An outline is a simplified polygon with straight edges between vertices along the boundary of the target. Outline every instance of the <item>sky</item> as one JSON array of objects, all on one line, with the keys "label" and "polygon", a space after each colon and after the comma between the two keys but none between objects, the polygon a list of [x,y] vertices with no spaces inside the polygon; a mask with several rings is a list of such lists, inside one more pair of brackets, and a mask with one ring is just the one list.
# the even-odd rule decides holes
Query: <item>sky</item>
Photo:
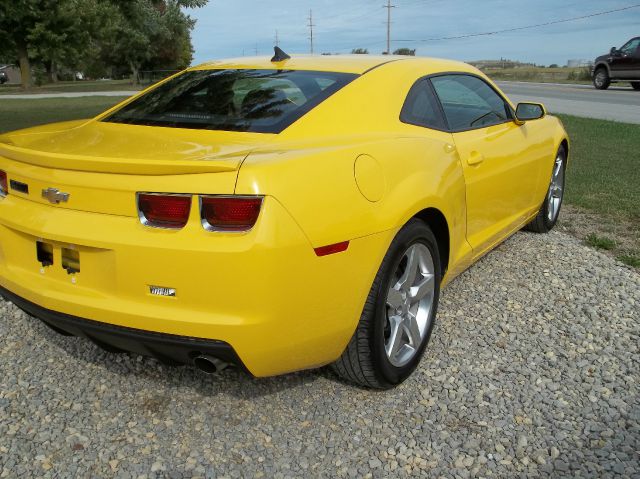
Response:
[{"label": "sky", "polygon": [[[406,47],[417,50],[416,55],[439,57],[465,61],[505,58],[546,65],[554,63],[564,65],[570,59],[592,59],[608,52],[612,46],[620,47],[631,37],[640,35],[640,0],[392,0],[391,49]],[[349,53],[354,48],[367,48],[370,53],[382,53],[386,48],[386,0],[210,0],[206,7],[186,11],[197,22],[192,36],[195,50],[194,64],[221,58],[272,54],[277,29],[280,46],[288,53],[310,53],[308,20],[309,10],[313,10],[314,52]],[[462,39],[432,40],[438,38],[487,32],[542,23],[631,6],[639,6],[625,11],[559,24],[500,34]]]}]

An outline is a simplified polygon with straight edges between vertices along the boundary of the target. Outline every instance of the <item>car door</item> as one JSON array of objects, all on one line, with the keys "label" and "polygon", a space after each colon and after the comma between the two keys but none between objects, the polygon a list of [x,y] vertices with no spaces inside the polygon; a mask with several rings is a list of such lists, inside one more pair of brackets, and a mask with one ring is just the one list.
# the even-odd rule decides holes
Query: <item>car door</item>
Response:
[{"label": "car door", "polygon": [[638,73],[638,69],[640,66],[640,58],[638,57],[640,46],[640,37],[631,40],[613,54],[611,58],[610,65],[611,73],[612,77],[620,79],[629,79],[640,78],[640,74]]},{"label": "car door", "polygon": [[543,173],[540,148],[530,148],[530,143],[536,140],[527,134],[527,130],[522,128],[513,121],[512,109],[502,97],[482,78],[469,74],[447,74],[431,77],[431,82],[440,101],[460,158],[466,184],[467,216],[467,239],[478,256],[517,227],[539,207],[538,192]]}]

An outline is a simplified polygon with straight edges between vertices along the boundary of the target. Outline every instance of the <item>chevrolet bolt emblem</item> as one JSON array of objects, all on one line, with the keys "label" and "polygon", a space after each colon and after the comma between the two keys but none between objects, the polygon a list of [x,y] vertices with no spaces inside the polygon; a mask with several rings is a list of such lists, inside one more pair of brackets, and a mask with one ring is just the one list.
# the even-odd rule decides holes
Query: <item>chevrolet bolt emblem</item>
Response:
[{"label": "chevrolet bolt emblem", "polygon": [[46,199],[53,204],[58,204],[62,202],[67,202],[69,198],[69,193],[62,192],[56,188],[47,188],[42,190],[42,197]]}]

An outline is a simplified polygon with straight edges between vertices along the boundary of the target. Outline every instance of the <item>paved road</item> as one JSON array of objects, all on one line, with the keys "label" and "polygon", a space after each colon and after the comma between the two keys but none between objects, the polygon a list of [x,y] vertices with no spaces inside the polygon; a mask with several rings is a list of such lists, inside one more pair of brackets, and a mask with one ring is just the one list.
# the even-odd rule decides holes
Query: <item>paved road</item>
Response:
[{"label": "paved road", "polygon": [[544,103],[548,110],[553,113],[562,113],[580,116],[640,124],[640,92],[635,91],[623,84],[619,86],[614,85],[608,90],[600,91],[588,85],[545,84],[541,83],[509,82],[498,82],[499,87],[515,102],[524,101],[538,101]]},{"label": "paved road", "polygon": [[[564,113],[579,116],[619,121],[623,122],[640,124],[640,93],[626,86],[614,86],[605,91],[599,91],[588,85],[576,85],[520,82],[498,82],[499,87],[515,102],[524,101],[538,101],[544,103],[548,110],[553,113]],[[104,91],[100,92],[77,92],[7,95],[1,95],[0,99],[73,98],[87,96],[129,96],[136,92],[130,91]]]}]

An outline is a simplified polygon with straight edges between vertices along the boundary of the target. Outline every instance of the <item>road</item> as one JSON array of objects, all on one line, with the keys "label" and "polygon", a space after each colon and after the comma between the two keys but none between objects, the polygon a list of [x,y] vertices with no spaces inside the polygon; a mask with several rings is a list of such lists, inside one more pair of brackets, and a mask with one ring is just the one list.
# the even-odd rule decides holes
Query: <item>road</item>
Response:
[{"label": "road", "polygon": [[597,90],[589,85],[552,84],[519,82],[497,82],[499,87],[515,102],[526,101],[536,101],[544,103],[550,113],[563,113],[572,115],[640,124],[640,91],[634,91],[625,84],[615,85],[604,91]]},{"label": "road", "polygon": [[[572,115],[640,124],[640,92],[632,90],[629,86],[613,86],[605,91],[599,91],[588,85],[555,84],[545,83],[513,82],[497,82],[499,86],[509,97],[513,102],[528,101],[536,101],[544,103],[550,113],[563,113]],[[32,94],[2,95],[1,99],[71,98],[86,96],[129,96],[136,92],[130,91],[104,91],[100,92],[75,92]]]}]

